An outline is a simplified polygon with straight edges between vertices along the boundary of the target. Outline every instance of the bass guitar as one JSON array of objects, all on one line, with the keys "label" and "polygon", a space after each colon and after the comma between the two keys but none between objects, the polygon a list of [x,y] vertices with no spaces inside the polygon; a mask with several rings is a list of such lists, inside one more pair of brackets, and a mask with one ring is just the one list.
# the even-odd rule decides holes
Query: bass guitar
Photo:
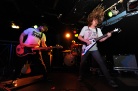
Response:
[{"label": "bass guitar", "polygon": [[37,48],[32,47],[28,47],[24,46],[24,47],[19,44],[19,45],[16,46],[16,55],[20,57],[22,57],[30,54],[34,55],[32,54],[36,54],[37,49],[38,51],[41,50],[48,51],[54,48],[63,48],[63,47],[59,45],[55,46],[43,47],[35,47]]},{"label": "bass guitar", "polygon": [[[82,56],[86,54],[87,52],[88,50],[89,52],[89,48],[90,49],[95,45],[97,41],[107,36],[107,34],[104,34],[103,36],[96,38],[94,38],[88,41],[91,41],[91,44],[87,46],[85,45],[81,46],[83,47]],[[120,28],[116,28],[112,31],[109,32],[111,33],[118,32],[118,33],[122,30]]]}]

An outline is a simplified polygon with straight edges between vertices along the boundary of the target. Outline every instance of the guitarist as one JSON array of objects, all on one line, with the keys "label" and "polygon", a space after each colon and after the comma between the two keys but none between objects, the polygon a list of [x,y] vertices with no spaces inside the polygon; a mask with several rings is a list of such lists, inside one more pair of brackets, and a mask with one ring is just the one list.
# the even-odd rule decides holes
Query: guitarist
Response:
[{"label": "guitarist", "polygon": [[[27,47],[29,50],[29,48],[33,48],[42,46],[43,47],[47,47],[46,42],[46,35],[43,33],[48,31],[48,28],[46,24],[43,24],[41,25],[37,28],[28,28],[24,30],[21,34],[19,38],[19,43],[21,44],[19,44],[21,47],[26,49],[27,51]],[[46,64],[45,66],[44,62],[42,58],[42,55],[40,50],[36,51],[34,55],[27,55],[22,57],[18,57],[18,59],[15,65],[15,71],[14,75],[12,79],[13,80],[12,82],[13,86],[17,85],[17,78],[19,78],[21,71],[22,68],[24,64],[28,61],[30,64],[30,61],[37,61],[34,63],[37,63],[41,65],[40,68],[41,68],[40,71],[42,72],[44,80],[47,80],[47,75]]]},{"label": "guitarist", "polygon": [[[100,5],[98,6],[89,14],[87,19],[88,23],[88,26],[84,26],[81,31],[78,37],[79,41],[80,39],[81,41],[86,43],[86,45],[83,45],[82,48],[82,53],[84,48],[92,43],[92,41],[89,41],[93,38],[97,38],[103,35],[101,29],[96,26],[102,22],[104,17],[104,13],[103,11],[104,7]],[[87,58],[90,53],[91,57],[93,57],[99,65],[104,75],[109,83],[109,85],[111,85],[113,87],[117,87],[117,84],[112,80],[111,79],[111,78],[106,67],[104,62],[99,52],[96,43],[86,54],[81,57],[80,67],[79,74],[79,79],[77,80],[82,81],[84,78],[85,66],[87,59]],[[111,34],[112,33],[108,32],[106,37],[103,38],[98,41],[102,42],[109,38],[110,36],[111,38]]]}]

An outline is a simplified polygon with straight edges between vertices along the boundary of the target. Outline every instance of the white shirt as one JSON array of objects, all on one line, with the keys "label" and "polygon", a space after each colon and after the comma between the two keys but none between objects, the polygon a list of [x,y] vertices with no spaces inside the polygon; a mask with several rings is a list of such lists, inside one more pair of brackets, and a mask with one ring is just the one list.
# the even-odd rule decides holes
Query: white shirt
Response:
[{"label": "white shirt", "polygon": [[[84,39],[89,39],[90,40],[94,38],[97,38],[103,35],[103,33],[102,33],[100,28],[97,28],[97,32],[96,29],[91,28],[87,26],[84,26],[81,31],[79,35],[84,37]],[[97,45],[96,43],[89,51],[91,51],[98,50]]]},{"label": "white shirt", "polygon": [[42,40],[45,41],[46,41],[46,35],[43,33],[34,28],[29,28],[25,30],[24,31],[24,32],[27,36],[28,34],[26,41],[25,39],[25,44],[29,44],[27,45],[32,44],[39,44],[39,46]]}]

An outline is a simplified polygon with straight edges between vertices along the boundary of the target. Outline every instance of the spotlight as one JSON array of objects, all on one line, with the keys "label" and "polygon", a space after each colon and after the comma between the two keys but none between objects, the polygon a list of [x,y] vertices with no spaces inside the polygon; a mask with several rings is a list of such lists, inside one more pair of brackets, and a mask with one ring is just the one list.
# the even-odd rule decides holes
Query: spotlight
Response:
[{"label": "spotlight", "polygon": [[119,12],[120,11],[115,8],[117,7],[115,7],[109,11],[108,14],[109,17],[112,17],[113,15],[117,15]]},{"label": "spotlight", "polygon": [[112,17],[113,15],[112,11],[109,11],[108,14],[109,17]]}]

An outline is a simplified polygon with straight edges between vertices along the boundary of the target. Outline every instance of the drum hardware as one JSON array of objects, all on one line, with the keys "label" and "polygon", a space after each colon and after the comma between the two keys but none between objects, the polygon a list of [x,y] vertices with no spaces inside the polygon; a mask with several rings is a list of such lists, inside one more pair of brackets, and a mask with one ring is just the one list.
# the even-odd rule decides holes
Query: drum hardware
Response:
[{"label": "drum hardware", "polygon": [[65,50],[61,52],[67,53],[70,53],[72,51],[70,50]]}]

